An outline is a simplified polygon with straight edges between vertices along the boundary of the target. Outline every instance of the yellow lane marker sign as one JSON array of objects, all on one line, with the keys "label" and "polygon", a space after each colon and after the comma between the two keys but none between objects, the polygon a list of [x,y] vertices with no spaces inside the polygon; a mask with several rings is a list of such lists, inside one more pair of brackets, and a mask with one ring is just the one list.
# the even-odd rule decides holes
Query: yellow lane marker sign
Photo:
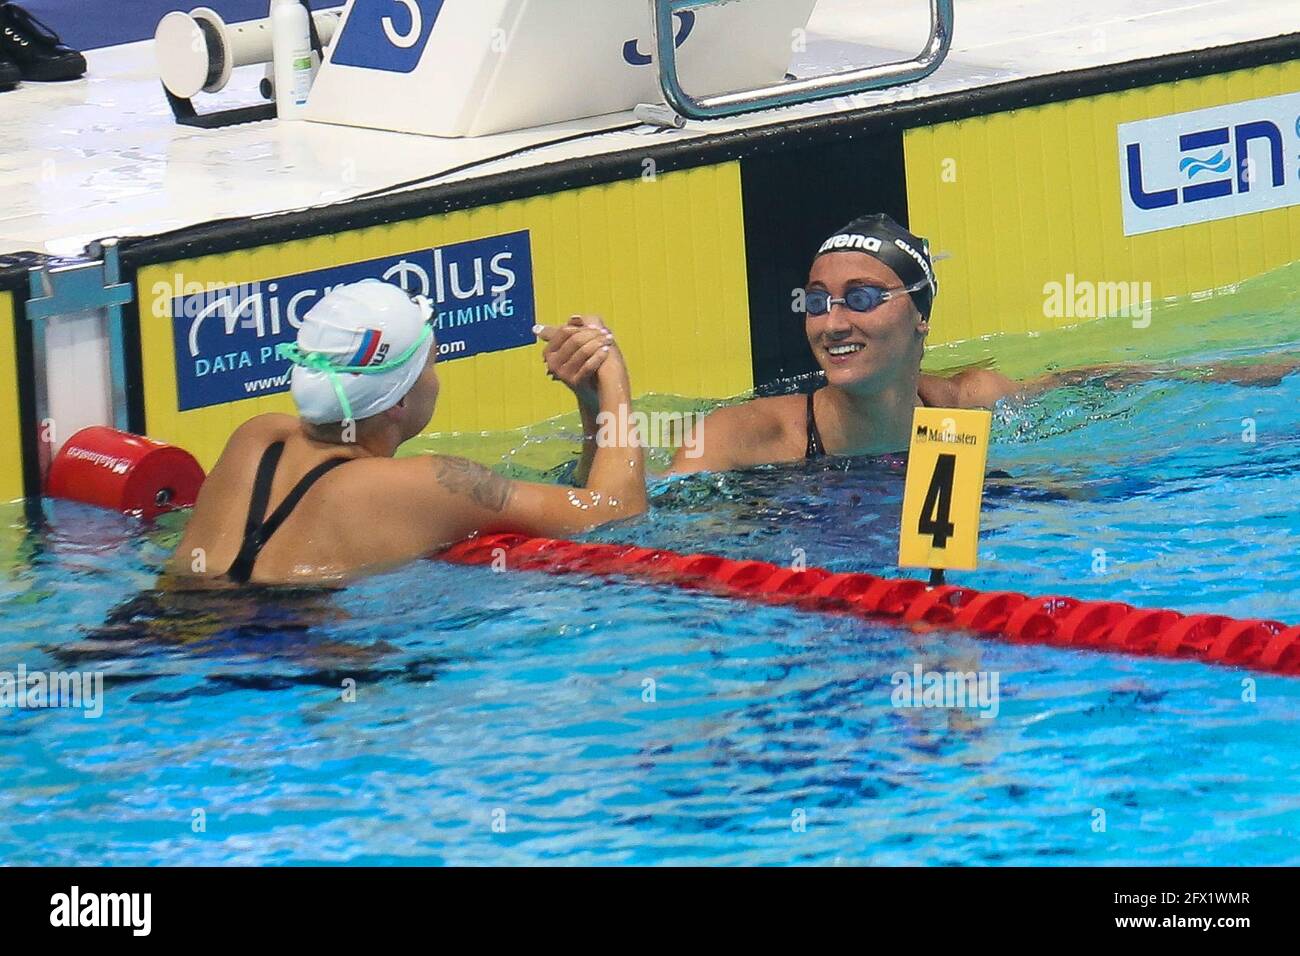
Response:
[{"label": "yellow lane marker sign", "polygon": [[992,415],[989,411],[936,408],[915,409],[903,501],[899,559],[899,566],[973,570],[977,567],[979,528]]}]

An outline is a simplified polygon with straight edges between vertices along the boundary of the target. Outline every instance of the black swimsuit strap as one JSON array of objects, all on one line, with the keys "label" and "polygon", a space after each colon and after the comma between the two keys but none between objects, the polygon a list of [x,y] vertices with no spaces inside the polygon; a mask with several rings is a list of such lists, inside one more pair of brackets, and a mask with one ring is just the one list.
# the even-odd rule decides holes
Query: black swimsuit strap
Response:
[{"label": "black swimsuit strap", "polygon": [[807,393],[806,425],[807,435],[807,442],[805,456],[805,460],[812,460],[826,456],[823,442],[815,419],[814,401],[815,391]]},{"label": "black swimsuit strap", "polygon": [[[816,391],[807,393],[806,418],[807,442],[805,456],[806,461],[828,456],[816,421],[814,405],[814,398]],[[931,407],[927,401],[918,393],[923,407]]]},{"label": "black swimsuit strap", "polygon": [[260,460],[254,482],[249,511],[246,521],[244,536],[245,545],[255,535],[265,515],[269,502],[274,477],[285,446],[283,440],[272,444],[266,448]]},{"label": "black swimsuit strap", "polygon": [[289,516],[305,494],[314,484],[335,468],[351,460],[350,458],[341,457],[328,460],[317,465],[300,479],[281,504],[261,525],[261,536],[263,543],[271,537]]},{"label": "black swimsuit strap", "polygon": [[235,583],[246,584],[251,580],[254,565],[263,548],[314,484],[335,468],[352,459],[344,457],[333,458],[319,464],[302,477],[272,514],[264,519],[276,470],[284,449],[284,442],[275,442],[264,451],[256,473],[244,535],[240,550],[226,576]]}]

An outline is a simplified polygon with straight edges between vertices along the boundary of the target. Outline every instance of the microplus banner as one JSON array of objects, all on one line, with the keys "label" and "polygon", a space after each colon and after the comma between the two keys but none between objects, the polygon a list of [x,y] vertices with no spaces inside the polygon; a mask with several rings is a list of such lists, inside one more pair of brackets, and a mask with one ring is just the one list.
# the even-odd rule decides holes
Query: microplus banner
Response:
[{"label": "microplus banner", "polygon": [[524,231],[253,283],[190,290],[177,275],[174,286],[160,282],[161,290],[179,292],[171,298],[179,409],[184,411],[288,391],[291,363],[276,357],[276,346],[295,339],[304,316],[317,301],[334,287],[372,277],[393,283],[411,294],[426,295],[435,305],[434,327],[440,362],[534,343],[532,328],[536,321],[530,234]]}]

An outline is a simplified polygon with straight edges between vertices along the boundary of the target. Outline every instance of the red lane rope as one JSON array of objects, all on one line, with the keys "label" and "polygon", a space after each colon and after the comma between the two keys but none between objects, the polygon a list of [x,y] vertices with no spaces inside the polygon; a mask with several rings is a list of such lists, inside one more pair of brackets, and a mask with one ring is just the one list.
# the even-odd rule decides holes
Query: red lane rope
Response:
[{"label": "red lane rope", "polygon": [[1065,596],[1030,597],[1013,591],[983,592],[956,586],[927,587],[921,580],[884,578],[862,573],[833,573],[821,568],[795,570],[760,561],[737,561],[710,554],[689,554],[625,545],[532,538],[519,534],[496,534],[463,541],[438,555],[450,563],[484,566],[503,559],[507,568],[562,573],[612,574],[753,600],[794,605],[803,609],[896,619],[915,628],[944,626],[1011,642],[1199,661],[1300,677],[1300,627],[1269,620],[1239,620],[1215,614],[1183,614],[1172,610],[1146,609],[1111,601],[1083,601]]}]

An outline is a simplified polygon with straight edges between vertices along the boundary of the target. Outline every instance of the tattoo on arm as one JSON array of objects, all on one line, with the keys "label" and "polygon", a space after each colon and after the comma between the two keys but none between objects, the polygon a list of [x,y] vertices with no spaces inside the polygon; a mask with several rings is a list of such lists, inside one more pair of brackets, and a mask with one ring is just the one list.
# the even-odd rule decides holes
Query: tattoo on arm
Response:
[{"label": "tattoo on arm", "polygon": [[483,466],[462,458],[448,457],[433,458],[436,480],[451,493],[467,496],[478,505],[493,512],[501,512],[505,507],[512,492],[512,482]]}]

